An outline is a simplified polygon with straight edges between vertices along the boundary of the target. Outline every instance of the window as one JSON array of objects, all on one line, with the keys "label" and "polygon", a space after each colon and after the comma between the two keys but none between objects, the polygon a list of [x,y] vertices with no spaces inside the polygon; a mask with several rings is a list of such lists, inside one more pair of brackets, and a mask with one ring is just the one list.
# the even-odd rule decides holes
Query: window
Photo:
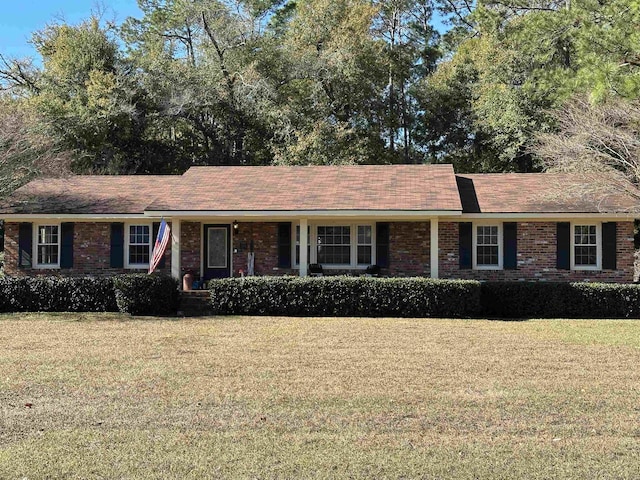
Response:
[{"label": "window", "polygon": [[600,248],[599,241],[600,233],[597,225],[573,225],[573,267],[576,269],[597,269],[600,265]]},{"label": "window", "polygon": [[474,248],[474,267],[480,269],[498,269],[502,268],[501,249],[501,228],[497,225],[475,225]]},{"label": "window", "polygon": [[[295,265],[300,265],[300,225],[296,225],[296,229],[295,252]],[[311,228],[308,224],[307,229],[307,260],[310,264],[311,256],[311,252],[310,254],[311,246]]]},{"label": "window", "polygon": [[151,249],[151,242],[150,225],[129,225],[127,239],[127,253],[128,267],[141,267],[149,265],[149,261]]},{"label": "window", "polygon": [[[342,269],[362,269],[375,263],[375,229],[373,224],[359,224],[355,223],[346,225],[322,225],[312,224],[308,225],[308,263],[312,264],[317,263],[329,268]],[[292,230],[292,258],[296,258],[294,266],[298,267],[300,262],[300,225],[295,225],[295,234]]]},{"label": "window", "polygon": [[371,265],[372,255],[372,227],[369,225],[357,225],[357,261],[358,265]]},{"label": "window", "polygon": [[317,226],[317,263],[329,265],[346,265],[351,264],[351,226]]},{"label": "window", "polygon": [[59,267],[60,245],[59,225],[38,225],[36,228],[36,266],[43,267],[55,268]]}]

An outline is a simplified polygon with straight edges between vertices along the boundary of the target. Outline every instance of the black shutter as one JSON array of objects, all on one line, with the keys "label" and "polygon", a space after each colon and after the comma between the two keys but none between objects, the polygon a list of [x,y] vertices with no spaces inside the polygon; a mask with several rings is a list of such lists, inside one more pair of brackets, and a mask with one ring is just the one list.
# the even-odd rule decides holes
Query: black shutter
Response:
[{"label": "black shutter", "polygon": [[570,222],[557,222],[557,269],[562,270],[570,270],[570,257],[571,259],[570,251],[571,247],[570,230]]},{"label": "black shutter", "polygon": [[376,264],[380,267],[388,268],[390,264],[390,227],[389,223],[376,223]]},{"label": "black shutter", "polygon": [[517,222],[503,222],[503,229],[503,268],[509,270],[513,270],[517,269]]},{"label": "black shutter", "polygon": [[[160,226],[160,222],[154,222],[153,225],[153,233],[151,245],[152,245],[150,254],[150,258],[154,247],[155,247],[155,243],[157,238]],[[158,264],[158,268],[164,268],[166,264],[166,250]],[[169,248],[168,245],[167,248]]]},{"label": "black shutter", "polygon": [[124,223],[111,223],[111,238],[110,261],[111,268],[123,268],[124,264]]},{"label": "black shutter", "polygon": [[278,267],[283,268],[291,268],[292,263],[291,254],[292,246],[291,242],[292,234],[292,228],[291,223],[287,222],[278,224]]},{"label": "black shutter", "polygon": [[473,231],[473,227],[471,222],[459,222],[459,269],[472,269]]},{"label": "black shutter", "polygon": [[602,268],[608,270],[616,270],[617,266],[617,261],[616,250],[617,246],[616,242],[617,228],[617,224],[614,222],[607,222],[602,224]]},{"label": "black shutter", "polygon": [[18,264],[19,268],[32,268],[33,236],[33,227],[32,223],[20,223],[19,228],[19,253]]},{"label": "black shutter", "polygon": [[74,223],[61,223],[61,248],[60,269],[69,269],[73,267],[73,253],[74,231]]}]

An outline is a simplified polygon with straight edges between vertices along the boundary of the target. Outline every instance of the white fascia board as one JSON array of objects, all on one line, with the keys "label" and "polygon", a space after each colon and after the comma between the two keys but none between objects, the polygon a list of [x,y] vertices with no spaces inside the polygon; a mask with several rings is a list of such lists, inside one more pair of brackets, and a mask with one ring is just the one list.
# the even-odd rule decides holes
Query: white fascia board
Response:
[{"label": "white fascia board", "polygon": [[80,221],[78,220],[97,221],[124,220],[131,219],[139,219],[148,218],[148,215],[142,214],[4,214],[0,214],[0,219],[11,222],[22,221],[51,220],[49,219]]},{"label": "white fascia board", "polygon": [[447,216],[448,217],[461,215],[462,211],[452,210],[423,210],[419,211],[413,210],[319,210],[296,210],[284,211],[280,210],[250,211],[243,210],[237,211],[148,211],[144,215],[156,217],[204,218],[211,217],[238,219],[262,219],[285,218],[289,219],[312,218],[386,218],[390,219],[401,218],[426,218]]},{"label": "white fascia board", "polygon": [[541,220],[550,221],[559,221],[571,219],[596,219],[602,221],[610,220],[615,221],[617,220],[632,221],[637,218],[640,218],[640,213],[464,213],[456,218],[456,220],[462,220],[467,219],[471,220],[480,219],[503,219],[529,221]]}]

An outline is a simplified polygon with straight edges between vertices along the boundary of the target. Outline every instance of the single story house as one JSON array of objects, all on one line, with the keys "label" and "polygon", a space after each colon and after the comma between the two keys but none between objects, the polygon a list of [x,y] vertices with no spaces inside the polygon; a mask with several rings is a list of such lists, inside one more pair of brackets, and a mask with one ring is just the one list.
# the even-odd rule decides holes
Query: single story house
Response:
[{"label": "single story house", "polygon": [[193,167],[181,176],[80,176],[35,180],[17,190],[0,208],[0,218],[5,220],[5,273],[11,276],[47,274],[85,275],[146,271],[159,222],[163,217],[171,226],[172,238],[159,270],[180,279],[187,271],[204,280],[253,273],[257,275],[309,274],[309,265],[321,264],[325,273],[363,273],[370,265],[378,265],[383,276],[425,276],[450,279],[631,282],[634,278],[633,200],[622,196],[588,200],[581,195],[569,199],[553,192],[580,183],[578,177],[565,174],[490,174],[456,175],[451,165],[375,165],[369,166],[335,166]]}]

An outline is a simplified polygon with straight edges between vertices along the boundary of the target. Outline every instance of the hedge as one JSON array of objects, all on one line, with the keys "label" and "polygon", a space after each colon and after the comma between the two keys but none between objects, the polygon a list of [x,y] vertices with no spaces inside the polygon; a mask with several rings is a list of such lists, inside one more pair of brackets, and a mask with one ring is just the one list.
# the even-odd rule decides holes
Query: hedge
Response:
[{"label": "hedge", "polygon": [[140,315],[153,315],[176,314],[178,299],[177,281],[167,277],[140,275],[135,274],[112,277],[44,277],[0,278],[0,312],[118,312]]},{"label": "hedge", "polygon": [[174,278],[160,275],[132,274],[113,277],[113,282],[115,289],[115,296],[118,310],[123,313],[128,313],[132,315],[176,315],[179,303],[179,297],[178,282]]},{"label": "hedge", "polygon": [[480,283],[476,281],[456,280],[433,280],[422,278],[317,277],[250,277],[241,279],[235,278],[209,281],[212,314],[315,316],[358,316],[379,317],[383,316],[406,317],[470,317],[480,313]]},{"label": "hedge", "polygon": [[[420,278],[305,277],[251,277],[210,281],[210,303],[213,314],[317,316],[475,317],[482,316],[504,318],[640,318],[640,284],[626,284],[523,282],[485,282],[454,280],[433,280]],[[179,295],[177,281],[169,277],[156,275],[132,274],[112,277],[48,277],[0,278],[0,312],[40,311],[49,312],[85,312],[118,311],[135,315],[174,315],[178,309]]]},{"label": "hedge", "polygon": [[640,318],[640,285],[636,284],[523,282],[522,282],[486,282],[481,285],[482,310],[483,315],[504,318]]},{"label": "hedge", "polygon": [[35,277],[11,278],[7,277],[0,279],[0,311],[5,312],[37,311],[48,312],[94,312],[117,311],[112,278],[70,277]]}]

